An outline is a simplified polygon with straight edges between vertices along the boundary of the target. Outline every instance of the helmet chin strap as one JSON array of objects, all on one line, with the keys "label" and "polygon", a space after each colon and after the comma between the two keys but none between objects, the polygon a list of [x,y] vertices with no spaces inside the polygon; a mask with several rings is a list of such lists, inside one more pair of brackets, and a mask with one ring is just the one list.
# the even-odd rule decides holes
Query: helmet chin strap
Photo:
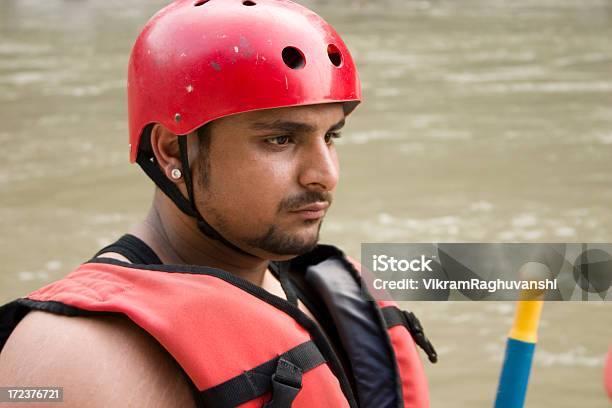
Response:
[{"label": "helmet chin strap", "polygon": [[155,156],[152,154],[147,154],[141,149],[138,154],[137,162],[145,172],[155,183],[174,203],[183,213],[196,219],[198,229],[205,235],[220,242],[229,248],[241,254],[253,257],[256,256],[240,248],[229,241],[210,225],[203,217],[197,209],[195,202],[193,190],[193,183],[190,170],[188,158],[186,136],[179,135],[178,138],[182,170],[188,195],[186,199],[176,185],[168,179],[155,162]]},{"label": "helmet chin strap", "polygon": [[[224,237],[208,223],[197,209],[196,202],[194,198],[193,185],[188,157],[187,136],[178,136],[179,149],[180,153],[180,158],[182,165],[186,188],[188,193],[188,200],[196,219],[199,230],[205,235],[220,242],[229,248],[244,255],[254,257],[256,256],[240,248],[229,241]],[[183,195],[180,196],[184,199]]]}]

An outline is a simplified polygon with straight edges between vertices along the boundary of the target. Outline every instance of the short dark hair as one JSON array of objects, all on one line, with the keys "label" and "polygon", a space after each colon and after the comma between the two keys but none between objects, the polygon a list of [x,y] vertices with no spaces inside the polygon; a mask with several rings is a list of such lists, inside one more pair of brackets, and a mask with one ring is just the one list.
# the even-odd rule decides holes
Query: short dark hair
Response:
[{"label": "short dark hair", "polygon": [[204,125],[200,127],[195,131],[197,135],[199,143],[198,155],[203,155],[201,154],[207,155],[210,147],[211,137],[211,126],[212,122],[209,122]]}]

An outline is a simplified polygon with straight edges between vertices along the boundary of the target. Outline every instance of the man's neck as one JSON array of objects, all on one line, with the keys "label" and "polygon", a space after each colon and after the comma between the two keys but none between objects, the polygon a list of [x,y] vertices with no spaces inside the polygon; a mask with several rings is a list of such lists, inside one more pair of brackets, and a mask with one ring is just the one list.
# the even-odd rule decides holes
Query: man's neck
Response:
[{"label": "man's neck", "polygon": [[163,197],[159,197],[157,193],[152,207],[145,219],[130,232],[144,241],[158,256],[164,264],[195,265],[203,265],[224,270],[249,281],[256,285],[261,286],[269,261],[235,251],[218,241],[204,235],[190,217],[182,213],[168,200]]}]

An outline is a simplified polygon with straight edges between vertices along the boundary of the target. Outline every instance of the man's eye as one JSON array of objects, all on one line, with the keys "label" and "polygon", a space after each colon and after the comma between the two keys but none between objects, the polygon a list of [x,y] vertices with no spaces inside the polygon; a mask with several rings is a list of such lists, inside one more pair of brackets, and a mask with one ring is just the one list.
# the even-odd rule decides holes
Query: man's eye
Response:
[{"label": "man's eye", "polygon": [[325,136],[325,140],[326,144],[331,144],[333,143],[333,139],[336,139],[341,137],[341,133],[339,132],[328,132]]},{"label": "man's eye", "polygon": [[266,139],[267,142],[276,145],[285,145],[289,142],[290,138],[289,136],[279,136],[275,137]]}]

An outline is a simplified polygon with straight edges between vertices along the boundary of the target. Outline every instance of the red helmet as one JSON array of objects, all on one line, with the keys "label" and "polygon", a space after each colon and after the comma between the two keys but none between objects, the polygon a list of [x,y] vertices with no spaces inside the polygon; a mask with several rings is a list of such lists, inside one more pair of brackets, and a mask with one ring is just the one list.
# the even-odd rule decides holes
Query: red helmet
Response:
[{"label": "red helmet", "polygon": [[224,116],[253,110],[344,101],[345,113],[350,113],[361,100],[361,90],[356,67],[346,46],[335,30],[318,15],[306,8],[287,0],[177,0],[158,12],[147,24],[136,41],[130,58],[128,77],[128,102],[131,163],[136,160],[141,136],[147,124],[160,123],[172,132],[179,135],[187,134],[211,121]]}]

